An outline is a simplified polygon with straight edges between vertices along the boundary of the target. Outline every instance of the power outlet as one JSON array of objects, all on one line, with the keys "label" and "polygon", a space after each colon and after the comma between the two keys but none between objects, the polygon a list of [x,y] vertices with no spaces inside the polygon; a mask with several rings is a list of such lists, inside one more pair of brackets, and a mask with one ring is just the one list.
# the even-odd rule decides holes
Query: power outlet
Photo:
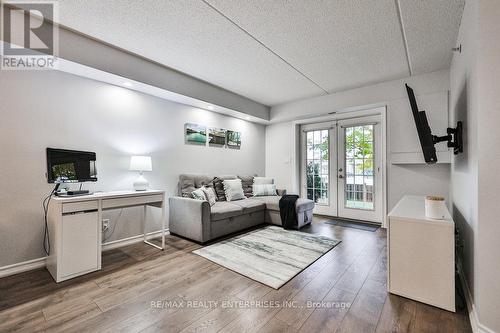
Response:
[{"label": "power outlet", "polygon": [[109,229],[110,219],[103,219],[102,222],[102,231],[104,232],[108,230]]}]

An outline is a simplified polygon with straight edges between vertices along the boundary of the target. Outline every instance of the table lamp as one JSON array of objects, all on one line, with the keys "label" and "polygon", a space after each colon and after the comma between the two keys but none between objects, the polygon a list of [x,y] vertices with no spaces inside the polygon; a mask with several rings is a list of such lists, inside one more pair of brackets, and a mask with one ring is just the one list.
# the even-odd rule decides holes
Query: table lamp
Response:
[{"label": "table lamp", "polygon": [[147,190],[149,186],[149,182],[145,178],[143,175],[143,171],[152,171],[152,162],[150,156],[132,156],[130,162],[130,171],[139,171],[139,177],[135,180],[133,184],[136,191],[143,191]]}]

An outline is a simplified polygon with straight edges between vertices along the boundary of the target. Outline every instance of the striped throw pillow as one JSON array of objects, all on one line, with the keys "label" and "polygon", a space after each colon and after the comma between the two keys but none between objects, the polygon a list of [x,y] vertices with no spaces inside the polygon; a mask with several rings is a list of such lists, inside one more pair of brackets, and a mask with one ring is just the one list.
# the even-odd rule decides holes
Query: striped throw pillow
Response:
[{"label": "striped throw pillow", "polygon": [[276,185],[274,184],[261,184],[259,185],[253,185],[253,195],[256,196],[276,196],[277,194],[276,189]]}]

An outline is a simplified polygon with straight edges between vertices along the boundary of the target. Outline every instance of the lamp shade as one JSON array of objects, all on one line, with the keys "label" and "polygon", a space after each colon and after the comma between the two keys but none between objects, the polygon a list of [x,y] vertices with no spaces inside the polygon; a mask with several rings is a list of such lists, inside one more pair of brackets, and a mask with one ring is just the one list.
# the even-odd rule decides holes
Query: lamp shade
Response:
[{"label": "lamp shade", "polygon": [[130,170],[133,171],[152,171],[152,161],[150,156],[132,156],[130,162]]}]

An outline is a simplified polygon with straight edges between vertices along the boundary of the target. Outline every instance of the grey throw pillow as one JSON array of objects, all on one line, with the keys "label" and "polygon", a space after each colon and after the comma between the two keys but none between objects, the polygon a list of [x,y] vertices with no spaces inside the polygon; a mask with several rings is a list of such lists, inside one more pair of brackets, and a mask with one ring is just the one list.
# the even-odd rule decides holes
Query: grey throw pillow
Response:
[{"label": "grey throw pillow", "polygon": [[214,189],[210,187],[206,186],[205,186],[200,189],[204,192],[206,198],[210,205],[211,206],[213,206],[216,202],[216,194]]},{"label": "grey throw pillow", "polygon": [[252,185],[253,187],[253,182],[254,176],[241,176],[241,175],[237,177],[242,180],[242,185],[245,197],[251,197],[253,194],[253,190]]},{"label": "grey throw pillow", "polygon": [[243,191],[241,179],[237,179],[233,180],[224,180],[223,182],[225,193],[225,194],[227,201],[233,201],[238,200],[245,199],[245,196]]}]

